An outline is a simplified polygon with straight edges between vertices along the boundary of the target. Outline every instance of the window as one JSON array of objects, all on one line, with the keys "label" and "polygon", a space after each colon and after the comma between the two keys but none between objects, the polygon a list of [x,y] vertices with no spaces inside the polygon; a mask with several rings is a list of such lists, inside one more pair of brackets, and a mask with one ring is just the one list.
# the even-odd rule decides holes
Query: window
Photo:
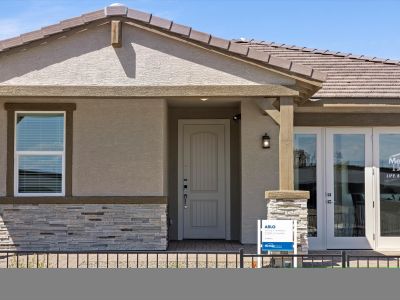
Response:
[{"label": "window", "polygon": [[15,111],[15,145],[14,168],[14,194],[17,196],[65,196],[65,112],[31,112]]}]

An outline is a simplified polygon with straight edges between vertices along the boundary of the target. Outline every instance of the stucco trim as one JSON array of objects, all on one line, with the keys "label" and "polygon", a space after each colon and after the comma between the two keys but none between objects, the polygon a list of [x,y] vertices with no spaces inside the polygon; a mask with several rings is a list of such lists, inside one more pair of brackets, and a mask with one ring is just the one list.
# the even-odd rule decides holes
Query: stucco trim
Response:
[{"label": "stucco trim", "polygon": [[302,191],[282,190],[278,190],[276,191],[266,191],[265,194],[265,198],[268,199],[285,200],[285,199],[289,200],[300,199],[309,199],[310,197],[310,192],[308,191]]},{"label": "stucco trim", "polygon": [[65,196],[72,196],[72,169],[73,135],[73,111],[76,110],[76,103],[5,103],[4,107],[7,112],[7,160],[6,183],[6,195],[9,197],[13,197],[15,192],[14,189],[14,179],[15,139],[15,112],[19,110],[24,111],[65,111],[65,122],[66,126],[65,131]]},{"label": "stucco trim", "polygon": [[73,196],[71,197],[0,197],[0,205],[11,204],[167,204],[167,196],[125,196],[121,197],[111,196],[99,196],[101,197],[93,196]]},{"label": "stucco trim", "polygon": [[72,111],[76,110],[76,104],[74,103],[5,103],[4,106],[5,110],[10,110],[15,111],[20,110],[41,111]]},{"label": "stucco trim", "polygon": [[22,86],[0,85],[0,97],[77,97],[122,98],[177,97],[221,97],[234,96],[247,97],[268,96],[272,97],[283,96],[290,96],[295,97],[299,96],[299,92],[289,87],[273,84],[265,84],[261,85],[211,85],[201,86],[197,85],[179,86],[44,86]]}]

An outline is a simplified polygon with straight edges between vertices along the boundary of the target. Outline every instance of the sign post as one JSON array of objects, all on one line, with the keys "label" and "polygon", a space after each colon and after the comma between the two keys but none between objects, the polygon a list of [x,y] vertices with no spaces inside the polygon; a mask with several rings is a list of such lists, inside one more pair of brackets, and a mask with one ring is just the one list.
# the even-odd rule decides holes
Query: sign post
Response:
[{"label": "sign post", "polygon": [[[257,249],[257,254],[260,255],[263,251],[268,253],[278,251],[286,251],[293,252],[293,254],[297,254],[297,220],[258,220],[257,225],[258,231],[257,238],[258,242]],[[258,268],[262,267],[261,266],[261,257],[258,257],[257,262]],[[293,258],[293,267],[296,268],[297,266],[297,258]]]}]

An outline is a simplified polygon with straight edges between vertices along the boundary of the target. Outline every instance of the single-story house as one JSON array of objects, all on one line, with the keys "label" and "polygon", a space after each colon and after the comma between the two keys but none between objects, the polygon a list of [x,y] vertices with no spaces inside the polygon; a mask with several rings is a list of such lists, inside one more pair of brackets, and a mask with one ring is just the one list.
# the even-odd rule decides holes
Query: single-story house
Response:
[{"label": "single-story house", "polygon": [[118,5],[112,6],[0,42],[0,249],[43,250],[156,250],[165,250],[170,240],[195,239],[237,240],[244,244],[257,242],[257,219],[296,218],[310,249],[400,249],[400,61],[252,40],[226,40],[165,19]]}]

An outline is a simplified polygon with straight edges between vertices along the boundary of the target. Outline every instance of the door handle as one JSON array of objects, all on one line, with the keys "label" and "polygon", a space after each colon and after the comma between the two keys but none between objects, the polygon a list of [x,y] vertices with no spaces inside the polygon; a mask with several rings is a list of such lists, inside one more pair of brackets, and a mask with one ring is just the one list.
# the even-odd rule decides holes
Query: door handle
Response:
[{"label": "door handle", "polygon": [[330,199],[329,198],[326,202],[329,204],[332,204],[332,200]]},{"label": "door handle", "polygon": [[183,189],[184,205],[184,209],[187,209],[188,208],[187,204],[187,200],[188,194],[187,196],[188,188],[188,179],[185,178],[183,181]]}]

